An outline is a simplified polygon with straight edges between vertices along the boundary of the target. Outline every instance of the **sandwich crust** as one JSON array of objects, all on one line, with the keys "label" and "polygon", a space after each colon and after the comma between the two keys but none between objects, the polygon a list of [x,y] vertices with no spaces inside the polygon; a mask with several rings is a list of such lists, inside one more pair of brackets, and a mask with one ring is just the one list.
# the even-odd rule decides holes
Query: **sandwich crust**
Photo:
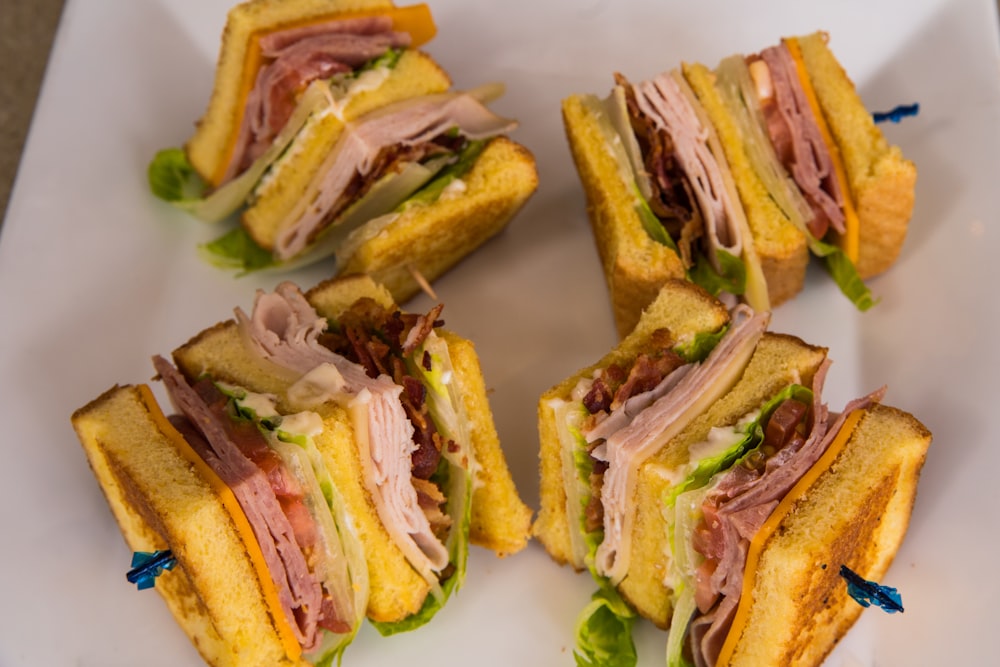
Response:
[{"label": "sandwich crust", "polygon": [[381,230],[363,242],[338,270],[338,275],[361,273],[369,275],[389,290],[397,303],[403,303],[422,290],[421,279],[432,282],[503,229],[537,189],[538,177],[534,158],[527,149],[505,137],[497,137],[490,140],[471,169],[462,179],[464,191],[452,193],[446,192],[432,204],[414,204]]},{"label": "sandwich crust", "polygon": [[243,107],[244,70],[252,34],[259,32],[266,32],[294,24],[320,20],[344,13],[392,8],[394,3],[388,0],[250,0],[234,6],[229,12],[222,35],[213,88],[206,112],[196,125],[196,131],[185,146],[190,163],[205,180],[211,182],[228,159],[230,147],[239,128]]},{"label": "sandwich crust", "polygon": [[622,338],[636,325],[643,309],[651,303],[667,280],[685,277],[685,272],[680,259],[670,248],[653,240],[644,229],[636,208],[636,195],[622,180],[616,160],[607,148],[605,136],[582,96],[572,95],[561,103],[566,136],[586,197],[588,216],[604,272],[618,334]]},{"label": "sandwich crust", "polygon": [[828,36],[822,31],[797,39],[813,87],[844,164],[849,185],[860,222],[858,274],[865,279],[885,271],[896,261],[904,242],[915,199],[916,165],[903,157],[900,147],[890,145],[864,105],[853,83],[828,47]]}]

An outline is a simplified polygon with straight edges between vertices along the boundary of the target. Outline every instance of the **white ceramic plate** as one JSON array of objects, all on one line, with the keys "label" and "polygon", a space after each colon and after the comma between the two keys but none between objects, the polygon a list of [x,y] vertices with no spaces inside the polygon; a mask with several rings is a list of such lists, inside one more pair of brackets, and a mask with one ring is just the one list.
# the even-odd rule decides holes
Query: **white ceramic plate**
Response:
[{"label": "white ceramic plate", "polygon": [[[537,157],[541,188],[510,228],[436,284],[448,326],[477,342],[502,442],[525,501],[537,506],[535,402],[542,390],[602,355],[615,341],[606,293],[585,216],[582,193],[563,137],[558,102],[572,92],[606,92],[616,69],[637,80],[691,59],[713,64],[732,52],[754,52],[786,35],[824,29],[871,110],[919,101],[921,114],[884,130],[920,168],[916,210],[901,258],[889,273],[871,282],[882,303],[866,314],[856,313],[819,270],[796,301],[776,310],[773,327],[829,347],[835,363],[827,385],[832,408],[887,382],[887,402],[915,413],[935,434],[907,540],[885,582],[900,589],[907,612],[891,616],[869,609],[827,663],[831,665],[993,664],[999,656],[992,623],[1000,589],[995,573],[997,488],[1000,452],[991,423],[998,404],[997,297],[991,281],[1000,244],[994,222],[1000,210],[1000,92],[996,9],[992,1],[909,0],[826,3],[642,2],[508,0],[495,3],[430,0],[440,32],[427,48],[463,87],[503,80],[509,90],[494,108],[523,122],[516,135]],[[150,355],[168,352],[199,330],[250,304],[255,287],[273,287],[275,275],[235,279],[199,262],[194,247],[216,233],[153,199],[145,184],[145,167],[156,149],[182,143],[207,102],[227,2],[68,0],[0,242],[0,422],[4,431],[4,472],[0,486],[0,611],[0,664],[99,666],[199,664],[199,658],[153,591],[138,592],[123,578],[130,558],[69,424],[70,413],[115,383],[141,382],[151,378]],[[475,549],[467,585],[432,624],[416,632],[384,640],[367,626],[346,653],[346,665],[572,665],[573,619],[593,589],[587,577],[557,566],[535,544],[505,561]],[[641,624],[637,634],[642,666],[662,664],[665,635]],[[290,276],[305,287],[326,277],[321,266]],[[423,296],[408,306],[418,311],[431,303]]]}]

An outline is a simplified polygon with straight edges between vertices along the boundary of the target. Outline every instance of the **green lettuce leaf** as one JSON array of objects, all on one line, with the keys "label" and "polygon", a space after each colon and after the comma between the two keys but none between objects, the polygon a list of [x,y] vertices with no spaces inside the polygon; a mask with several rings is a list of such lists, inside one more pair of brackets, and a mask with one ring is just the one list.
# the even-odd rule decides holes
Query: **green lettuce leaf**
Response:
[{"label": "green lettuce leaf", "polygon": [[240,276],[251,272],[276,266],[279,264],[270,252],[260,247],[249,235],[243,227],[237,227],[216,239],[212,241],[199,246],[199,254],[207,262],[219,268],[228,269],[237,269]]},{"label": "green lettuce leaf", "polygon": [[148,181],[153,194],[162,200],[173,203],[183,207],[187,203],[201,198],[207,185],[194,170],[182,148],[169,148],[158,151],[151,162],[147,170]]},{"label": "green lettuce leaf", "polygon": [[604,580],[603,585],[593,595],[591,601],[581,614],[576,625],[576,648],[574,655],[578,667],[634,667],[637,663],[637,655],[632,636],[635,614],[608,581]]},{"label": "green lettuce leaf", "polygon": [[[632,636],[635,614],[607,578],[600,575],[595,568],[595,554],[604,537],[603,529],[586,531],[584,510],[589,501],[589,485],[587,495],[580,497],[581,509],[579,517],[579,529],[583,535],[587,551],[585,561],[592,576],[599,587],[592,596],[591,601],[578,615],[575,629],[576,645],[574,656],[578,667],[634,667],[637,663],[637,655]],[[588,479],[593,470],[593,460],[587,452],[585,440],[578,430],[571,427],[572,434],[581,444],[574,449],[573,456],[580,479]]]},{"label": "green lettuce leaf", "polygon": [[787,386],[765,403],[758,416],[744,427],[744,438],[726,450],[716,455],[700,459],[683,482],[671,488],[666,498],[667,507],[673,507],[676,497],[687,490],[704,486],[716,474],[731,467],[760,445],[764,438],[764,425],[780,404],[789,399],[799,400],[809,406],[813,404],[812,391],[803,385],[793,384]]},{"label": "green lettuce leaf", "polygon": [[699,254],[695,261],[695,265],[689,270],[689,279],[705,289],[715,297],[724,292],[735,295],[742,295],[746,290],[746,267],[740,258],[724,250],[720,249],[715,252],[720,265],[720,272],[715,269],[704,255]]},{"label": "green lettuce leaf", "polygon": [[660,220],[651,209],[646,199],[641,196],[638,186],[633,182],[631,186],[636,197],[635,208],[644,229],[649,236],[655,241],[670,248],[670,249],[679,254],[679,250]]},{"label": "green lettuce leaf", "polygon": [[837,246],[808,237],[810,248],[813,253],[824,260],[824,264],[828,272],[843,294],[862,312],[866,311],[878,303],[878,299],[874,298],[871,291],[860,277],[855,266],[847,256],[845,252]]},{"label": "green lettuce leaf", "polygon": [[353,72],[355,79],[362,73],[366,71],[382,68],[391,69],[395,67],[403,53],[405,49],[399,48],[390,48],[384,54],[369,61]]},{"label": "green lettuce leaf", "polygon": [[687,628],[697,609],[695,598],[695,590],[693,586],[681,584],[680,589],[675,591],[675,597],[671,629],[669,633],[666,652],[666,667],[693,667],[692,663],[685,659],[683,651],[687,632]]},{"label": "green lettuce leaf", "polygon": [[[407,367],[413,376],[421,379],[427,389],[426,400],[430,417],[444,441],[452,441],[457,446],[443,448],[439,484],[447,496],[446,512],[451,517],[453,529],[449,531],[448,544],[451,565],[456,569],[450,580],[459,587],[464,583],[468,552],[468,537],[471,519],[474,474],[479,465],[472,449],[469,421],[465,411],[454,367],[446,341],[432,332],[406,360]],[[422,361],[426,358],[430,359],[429,367]]]},{"label": "green lettuce leaf", "polygon": [[414,630],[428,623],[444,605],[447,600],[457,587],[458,583],[458,577],[454,575],[440,584],[443,594],[439,596],[429,594],[420,610],[414,614],[398,622],[386,622],[370,621],[373,627],[383,636],[388,636]]},{"label": "green lettuce leaf", "polygon": [[717,331],[698,332],[689,342],[677,345],[673,350],[689,363],[699,362],[704,360],[711,352],[725,335],[728,330],[729,326],[723,326]]}]

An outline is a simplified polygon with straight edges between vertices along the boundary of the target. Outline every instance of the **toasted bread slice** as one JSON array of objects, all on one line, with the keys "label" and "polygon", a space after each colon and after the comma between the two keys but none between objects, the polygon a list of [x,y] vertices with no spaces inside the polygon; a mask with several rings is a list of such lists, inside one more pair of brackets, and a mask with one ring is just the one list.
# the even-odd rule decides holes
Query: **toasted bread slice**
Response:
[{"label": "toasted bread slice", "polygon": [[555,399],[569,399],[572,391],[581,379],[592,377],[595,370],[605,368],[612,364],[629,365],[638,355],[649,347],[651,339],[661,330],[667,329],[675,340],[682,341],[700,332],[711,332],[719,329],[729,321],[728,313],[722,304],[694,284],[681,280],[671,280],[666,283],[658,298],[650,304],[633,330],[611,351],[597,363],[587,367],[551,388],[541,396],[538,407],[538,424],[540,440],[540,506],[537,518],[533,526],[533,533],[555,560],[581,571],[586,564],[574,555],[569,531],[578,531],[580,527],[569,525],[560,440],[557,433],[556,418],[551,402]]},{"label": "toasted bread slice", "polygon": [[895,408],[876,404],[866,412],[836,460],[810,487],[806,495],[797,500],[765,544],[752,583],[752,601],[744,618],[739,612],[731,634],[738,633],[729,665],[819,665],[858,618],[863,609],[850,598],[838,571],[844,564],[867,580],[883,581],[905,534],[915,499],[918,479],[931,441],[931,433],[911,415]]},{"label": "toasted bread slice", "polygon": [[345,124],[380,107],[412,97],[443,92],[450,87],[451,81],[446,72],[426,54],[413,50],[405,50],[382,84],[375,88],[359,92],[351,97],[340,116],[330,113],[314,117],[289,148],[285,156],[277,161],[255,191],[253,200],[242,213],[241,223],[253,240],[264,249],[273,250],[277,237],[292,211],[303,196],[327,155],[331,152],[343,132]]},{"label": "toasted bread slice", "polygon": [[383,228],[369,235],[343,263],[338,275],[361,273],[368,274],[389,290],[397,303],[403,303],[420,291],[424,283],[433,281],[491,238],[501,232],[537,189],[538,177],[534,158],[527,149],[505,137],[497,137],[489,141],[472,168],[462,179],[461,187],[447,191],[433,203],[411,205]]},{"label": "toasted bread slice", "polygon": [[199,174],[207,181],[214,184],[225,168],[239,129],[247,94],[256,75],[256,71],[248,62],[254,55],[251,40],[255,35],[294,25],[301,25],[333,18],[339,14],[392,8],[392,0],[251,0],[234,6],[229,12],[222,36],[212,92],[206,112],[197,125],[195,132],[186,145],[188,159]]},{"label": "toasted bread slice", "polygon": [[702,64],[684,64],[682,68],[684,75],[716,130],[736,185],[765,277],[772,308],[796,295],[803,288],[809,255],[805,235],[787,218],[768,193],[763,183],[746,156],[739,130],[726,110],[715,84],[715,75]]},{"label": "toasted bread slice", "polygon": [[653,240],[645,230],[636,207],[639,194],[631,190],[620,174],[620,166],[607,147],[608,139],[595,118],[592,106],[586,104],[584,96],[574,95],[562,101],[562,112],[566,136],[586,197],[588,216],[604,272],[618,334],[623,337],[636,326],[643,309],[655,299],[662,285],[669,279],[684,278],[685,272],[681,260],[672,249]]},{"label": "toasted bread slice", "polygon": [[808,74],[822,111],[843,161],[847,179],[860,223],[856,268],[863,279],[884,272],[896,261],[903,245],[915,202],[916,165],[903,157],[900,147],[890,145],[864,105],[853,83],[828,47],[828,35],[818,32],[797,39]]},{"label": "toasted bread slice", "polygon": [[149,552],[170,548],[178,564],[167,576],[158,577],[155,585],[176,619],[206,661],[216,667],[239,667],[301,664],[289,661],[266,605],[258,576],[240,535],[218,491],[201,471],[179,453],[181,436],[164,417],[147,387],[116,386],[74,413],[71,419],[89,462],[130,549]]}]

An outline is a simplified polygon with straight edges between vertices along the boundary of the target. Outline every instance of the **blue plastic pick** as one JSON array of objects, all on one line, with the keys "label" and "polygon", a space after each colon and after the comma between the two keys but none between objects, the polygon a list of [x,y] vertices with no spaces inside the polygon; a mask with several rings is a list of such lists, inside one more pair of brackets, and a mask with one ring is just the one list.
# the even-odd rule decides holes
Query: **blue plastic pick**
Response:
[{"label": "blue plastic pick", "polygon": [[845,565],[841,565],[840,574],[847,582],[848,592],[854,600],[864,607],[875,605],[889,613],[904,612],[900,595],[895,588],[881,585],[863,578]]},{"label": "blue plastic pick", "polygon": [[153,552],[134,552],[131,563],[132,568],[127,572],[127,581],[136,584],[139,590],[147,589],[154,586],[156,577],[160,575],[163,571],[172,569],[176,564],[176,559],[170,550],[160,550]]},{"label": "blue plastic pick", "polygon": [[905,105],[900,105],[887,112],[874,112],[872,115],[875,123],[890,121],[894,123],[898,123],[905,117],[918,115],[919,109],[919,103]]}]

